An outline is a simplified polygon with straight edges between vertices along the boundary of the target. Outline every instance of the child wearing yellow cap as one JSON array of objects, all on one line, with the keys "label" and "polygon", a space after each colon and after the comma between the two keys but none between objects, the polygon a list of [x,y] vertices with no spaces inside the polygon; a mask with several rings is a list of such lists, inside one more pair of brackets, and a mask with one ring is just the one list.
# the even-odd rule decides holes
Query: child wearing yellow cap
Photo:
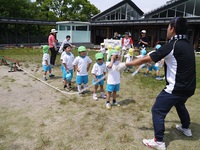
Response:
[{"label": "child wearing yellow cap", "polygon": [[102,98],[106,98],[105,94],[104,93],[104,87],[103,89],[104,83],[104,79],[100,79],[106,74],[106,68],[107,70],[105,63],[103,61],[104,57],[102,53],[96,53],[95,56],[96,62],[93,66],[91,73],[93,74],[93,79],[92,81],[95,86],[94,87],[93,98],[94,100],[98,100],[97,92],[98,86],[99,84],[100,88],[100,97]]},{"label": "child wearing yellow cap", "polygon": [[49,71],[49,77],[53,77],[56,76],[52,74],[52,66],[50,64],[50,56],[48,52],[49,48],[49,46],[48,45],[44,45],[43,48],[43,55],[42,64],[44,72],[43,77],[46,82],[47,78],[46,76],[48,71]]},{"label": "child wearing yellow cap", "polygon": [[[133,55],[134,49],[132,48],[130,48],[128,52],[124,57],[125,59],[126,57],[126,62],[129,62],[133,60]],[[129,72],[132,67],[133,66],[130,66],[126,68],[126,69],[124,70]]]},{"label": "child wearing yellow cap", "polygon": [[110,53],[113,48],[110,44],[109,46],[108,44],[106,53],[107,55],[107,59],[108,61],[109,55]]}]

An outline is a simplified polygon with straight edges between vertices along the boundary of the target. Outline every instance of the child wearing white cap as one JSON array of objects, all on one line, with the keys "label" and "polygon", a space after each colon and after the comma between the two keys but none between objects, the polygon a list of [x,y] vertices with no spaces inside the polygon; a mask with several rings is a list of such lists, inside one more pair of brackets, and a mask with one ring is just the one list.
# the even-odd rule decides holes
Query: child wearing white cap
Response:
[{"label": "child wearing white cap", "polygon": [[[103,89],[104,83],[104,79],[100,79],[106,74],[107,67],[106,69],[106,66],[103,61],[104,57],[102,53],[96,53],[95,56],[96,62],[93,66],[91,73],[93,74],[93,79],[92,81],[95,86],[94,87],[93,98],[94,100],[98,100],[97,93],[98,85],[100,85],[100,97],[102,98],[106,98],[105,94],[104,93],[104,87]],[[98,81],[99,80],[101,81]]]},{"label": "child wearing white cap", "polygon": [[105,44],[106,43],[101,43],[101,47],[100,50],[103,55],[104,55],[106,51]]}]

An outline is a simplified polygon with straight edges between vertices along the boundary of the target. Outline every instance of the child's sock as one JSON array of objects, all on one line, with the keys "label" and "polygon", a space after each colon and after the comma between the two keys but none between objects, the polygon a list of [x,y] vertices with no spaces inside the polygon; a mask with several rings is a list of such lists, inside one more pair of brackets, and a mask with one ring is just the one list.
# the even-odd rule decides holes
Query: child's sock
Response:
[{"label": "child's sock", "polygon": [[78,85],[78,92],[82,91],[81,90],[81,85]]},{"label": "child's sock", "polygon": [[86,89],[87,88],[87,84],[84,84],[84,89]]},{"label": "child's sock", "polygon": [[110,101],[105,102],[108,103],[110,103]]},{"label": "child's sock", "polygon": [[113,103],[116,103],[116,100],[113,100]]}]

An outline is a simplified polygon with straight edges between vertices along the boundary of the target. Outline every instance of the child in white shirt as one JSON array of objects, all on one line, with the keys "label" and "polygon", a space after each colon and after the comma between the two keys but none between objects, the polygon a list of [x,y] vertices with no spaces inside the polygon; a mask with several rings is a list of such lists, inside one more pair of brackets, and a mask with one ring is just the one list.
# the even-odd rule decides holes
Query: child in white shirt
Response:
[{"label": "child in white shirt", "polygon": [[82,83],[84,87],[84,91],[87,89],[88,77],[88,73],[90,66],[92,62],[92,61],[87,54],[86,48],[85,46],[82,46],[78,47],[79,56],[75,58],[74,63],[73,61],[73,65],[76,71],[77,71],[76,82],[78,86],[78,90],[79,94],[84,94],[85,92],[80,92],[82,91],[81,87]]},{"label": "child in white shirt", "polygon": [[101,43],[101,47],[100,50],[103,55],[104,55],[106,51],[105,44],[106,43]]},{"label": "child in white shirt", "polygon": [[[131,47],[126,55],[123,56],[126,58],[126,62],[129,62],[133,60],[133,53],[134,51]],[[131,66],[128,67],[124,70],[129,72],[129,68],[130,69],[133,67]]]},{"label": "child in white shirt", "polygon": [[48,45],[44,45],[43,48],[43,57],[42,64],[44,72],[43,77],[46,82],[47,78],[46,76],[48,71],[49,71],[49,77],[53,77],[56,76],[52,74],[52,66],[50,64],[50,55],[48,53],[49,46]]},{"label": "child in white shirt", "polygon": [[[93,84],[95,84],[93,95],[93,99],[96,100],[98,100],[97,94],[95,93],[97,93],[98,85],[100,85],[100,97],[102,98],[106,98],[105,94],[104,93],[104,87],[103,89],[104,83],[104,79],[100,79],[106,74],[106,66],[103,61],[104,56],[103,55],[102,53],[97,53],[95,56],[96,62],[93,66],[91,73],[93,74]],[[99,82],[97,81],[100,80]]]},{"label": "child in white shirt", "polygon": [[120,87],[120,73],[118,69],[117,71],[117,65],[118,65],[120,61],[119,60],[119,52],[116,50],[111,50],[110,55],[109,54],[110,58],[109,57],[108,62],[106,64],[108,70],[108,74],[107,83],[106,89],[108,93],[107,94],[107,98],[106,107],[107,109],[111,109],[110,98],[112,93],[113,97],[113,105],[116,106],[121,106],[117,103],[116,99],[116,95],[118,94],[115,94],[119,91]]},{"label": "child in white shirt", "polygon": [[71,86],[71,81],[73,77],[73,64],[72,64],[74,60],[74,56],[71,51],[72,50],[72,46],[69,44],[65,44],[63,48],[64,49],[65,55],[64,54],[62,59],[63,67],[63,77],[64,85],[64,89],[67,88],[67,82],[68,84],[68,88],[70,91],[72,87]]}]

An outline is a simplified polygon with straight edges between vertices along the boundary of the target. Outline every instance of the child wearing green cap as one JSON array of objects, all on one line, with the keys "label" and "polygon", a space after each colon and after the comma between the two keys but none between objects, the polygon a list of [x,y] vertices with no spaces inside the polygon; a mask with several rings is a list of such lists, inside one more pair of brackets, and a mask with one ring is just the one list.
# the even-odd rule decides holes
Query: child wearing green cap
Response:
[{"label": "child wearing green cap", "polygon": [[106,89],[108,93],[107,94],[107,98],[106,107],[107,109],[111,109],[110,98],[112,93],[113,97],[113,105],[116,106],[120,106],[116,100],[116,95],[118,94],[115,94],[119,91],[120,87],[120,73],[118,69],[117,71],[117,65],[118,65],[120,61],[119,60],[119,52],[116,50],[111,50],[109,54],[108,61],[106,64],[108,70],[108,74],[107,83]]},{"label": "child wearing green cap", "polygon": [[50,64],[50,55],[48,54],[49,46],[48,45],[44,45],[43,48],[43,55],[42,64],[44,72],[43,77],[46,82],[47,78],[46,76],[48,71],[49,71],[49,77],[53,77],[56,76],[52,74],[52,66]]},{"label": "child wearing green cap", "polygon": [[95,56],[96,62],[93,66],[91,73],[93,74],[93,79],[92,81],[95,86],[94,87],[93,98],[94,100],[98,100],[97,94],[95,93],[97,93],[98,85],[100,85],[100,97],[102,98],[106,98],[105,94],[104,93],[104,87],[103,89],[104,83],[104,79],[100,79],[106,74],[106,66],[104,62],[103,61],[104,57],[103,53],[96,53]]},{"label": "child wearing green cap", "polygon": [[88,55],[87,57],[87,51],[85,46],[82,46],[78,47],[79,56],[75,58],[74,62],[73,60],[73,65],[76,71],[77,71],[76,82],[78,86],[78,90],[79,94],[82,94],[86,92],[81,92],[82,91],[81,87],[82,83],[84,87],[84,91],[87,89],[88,77],[88,73],[90,66],[92,62],[92,61]]}]

